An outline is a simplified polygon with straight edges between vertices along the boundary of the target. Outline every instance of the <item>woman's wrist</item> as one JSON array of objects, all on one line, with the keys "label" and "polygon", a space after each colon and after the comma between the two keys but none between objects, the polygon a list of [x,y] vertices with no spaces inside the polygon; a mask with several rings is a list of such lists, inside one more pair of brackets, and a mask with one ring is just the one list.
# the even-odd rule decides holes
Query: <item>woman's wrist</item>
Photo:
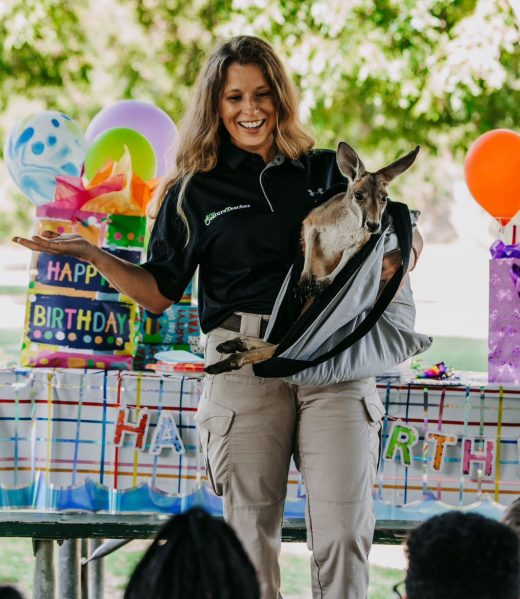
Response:
[{"label": "woman's wrist", "polygon": [[91,243],[90,246],[86,248],[85,256],[81,258],[90,263],[94,266],[98,267],[99,259],[102,258],[103,250],[96,246]]}]

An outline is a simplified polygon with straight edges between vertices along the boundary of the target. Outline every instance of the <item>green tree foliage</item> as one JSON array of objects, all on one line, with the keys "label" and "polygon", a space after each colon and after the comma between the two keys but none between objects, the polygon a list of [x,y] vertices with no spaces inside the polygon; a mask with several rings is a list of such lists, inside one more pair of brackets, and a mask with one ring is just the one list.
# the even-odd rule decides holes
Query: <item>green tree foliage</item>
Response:
[{"label": "green tree foliage", "polygon": [[[302,114],[321,146],[334,146],[339,138],[347,139],[363,151],[374,153],[375,161],[391,158],[419,143],[442,157],[461,154],[478,134],[497,127],[515,128],[520,119],[520,60],[518,0],[292,0],[82,0],[4,0],[0,4],[0,133],[4,135],[18,118],[30,110],[59,109],[76,119],[84,128],[99,109],[125,97],[153,102],[179,121],[190,98],[190,90],[206,53],[221,39],[236,34],[256,34],[270,41],[284,59],[302,95]],[[426,177],[433,169],[425,167],[420,173]]]}]

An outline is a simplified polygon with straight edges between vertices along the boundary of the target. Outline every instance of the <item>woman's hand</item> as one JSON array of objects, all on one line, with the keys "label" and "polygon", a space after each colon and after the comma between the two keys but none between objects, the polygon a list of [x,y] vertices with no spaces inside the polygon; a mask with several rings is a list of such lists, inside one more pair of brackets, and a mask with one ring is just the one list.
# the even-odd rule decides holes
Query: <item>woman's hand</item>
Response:
[{"label": "woman's hand", "polygon": [[[401,254],[401,250],[397,249],[384,255],[383,259],[381,277],[381,282],[387,283],[402,263]],[[410,258],[407,272],[412,271],[415,267],[423,248],[423,238],[417,229],[414,228],[412,242],[412,250],[410,253]]]},{"label": "woman's hand", "polygon": [[380,280],[381,285],[380,289],[389,282],[392,277],[398,269],[402,262],[401,256],[401,252],[398,248],[384,255],[382,264],[382,268]]},{"label": "woman's hand", "polygon": [[153,275],[139,265],[135,265],[115,256],[108,252],[94,245],[79,235],[75,234],[66,234],[60,235],[52,231],[45,230],[41,235],[36,235],[29,239],[14,236],[13,241],[31,250],[53,254],[68,255],[90,262],[104,277],[110,284],[122,294],[131,298],[148,310],[157,314],[161,313],[172,304],[172,300],[162,295]]},{"label": "woman's hand", "polygon": [[33,251],[45,252],[52,254],[69,255],[83,260],[90,261],[95,253],[96,247],[80,235],[74,234],[63,234],[61,235],[49,230],[45,230],[39,235],[35,235],[30,239],[19,237],[13,237],[12,241],[21,245]]},{"label": "woman's hand", "polygon": [[[401,265],[402,263],[401,252],[399,248],[384,255],[383,259],[379,290],[379,293],[389,281]],[[410,253],[410,259],[407,273],[414,269],[423,248],[423,238],[417,229],[414,228],[412,242],[412,250]],[[404,283],[404,277],[400,287],[401,288]]]}]

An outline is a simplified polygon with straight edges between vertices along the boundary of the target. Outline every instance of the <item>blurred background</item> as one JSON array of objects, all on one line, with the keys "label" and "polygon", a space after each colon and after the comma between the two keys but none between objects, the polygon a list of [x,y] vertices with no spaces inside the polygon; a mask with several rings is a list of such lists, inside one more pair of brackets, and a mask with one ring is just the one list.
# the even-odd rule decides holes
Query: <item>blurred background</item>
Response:
[{"label": "blurred background", "polygon": [[[422,150],[413,168],[392,187],[392,197],[422,211],[420,227],[425,240],[425,249],[412,278],[417,307],[417,330],[435,336],[434,346],[422,358],[425,365],[440,361],[460,370],[487,370],[488,248],[498,236],[511,243],[512,225],[502,230],[471,197],[463,180],[463,160],[468,147],[481,133],[498,128],[518,129],[520,118],[520,0],[73,0],[1,0],[0,5],[0,143],[18,119],[41,110],[59,110],[72,117],[84,130],[98,110],[124,98],[154,103],[179,122],[190,99],[190,90],[205,56],[221,39],[238,34],[254,34],[269,40],[284,61],[301,94],[301,116],[320,147],[334,147],[342,138],[357,148],[369,169],[379,167],[420,144]],[[36,208],[20,194],[0,160],[0,364],[16,363],[20,345],[29,254],[8,241],[13,234],[29,235]],[[285,554],[291,564],[284,567],[285,596],[303,598],[308,581],[306,548],[300,546]],[[0,560],[0,581],[25,577],[28,589],[31,581],[23,565],[30,557],[29,541],[21,542],[11,561]],[[127,549],[127,559],[115,557],[111,568],[114,590],[123,581],[141,549]],[[370,599],[388,596],[387,571],[379,568]],[[402,555],[385,551],[380,563],[403,568]],[[398,569],[388,574],[395,583],[403,576]]]}]

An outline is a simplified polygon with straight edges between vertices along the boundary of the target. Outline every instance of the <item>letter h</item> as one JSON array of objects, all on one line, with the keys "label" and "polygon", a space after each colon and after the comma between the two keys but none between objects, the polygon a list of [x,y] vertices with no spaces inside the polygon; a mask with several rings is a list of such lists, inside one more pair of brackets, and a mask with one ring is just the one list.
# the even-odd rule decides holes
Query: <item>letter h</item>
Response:
[{"label": "letter h", "polygon": [[484,473],[488,477],[492,476],[494,471],[495,453],[495,440],[483,438],[483,443],[485,447],[484,451],[475,450],[476,439],[472,437],[468,437],[464,439],[463,446],[463,461],[462,474],[467,475],[470,473],[471,463],[476,462],[484,465],[485,467]]},{"label": "letter h", "polygon": [[122,445],[124,433],[135,435],[135,449],[143,452],[146,448],[146,434],[148,430],[149,422],[149,413],[146,408],[140,409],[138,423],[131,423],[128,418],[130,410],[127,407],[118,411],[117,423],[114,435],[114,445],[121,447]]}]

